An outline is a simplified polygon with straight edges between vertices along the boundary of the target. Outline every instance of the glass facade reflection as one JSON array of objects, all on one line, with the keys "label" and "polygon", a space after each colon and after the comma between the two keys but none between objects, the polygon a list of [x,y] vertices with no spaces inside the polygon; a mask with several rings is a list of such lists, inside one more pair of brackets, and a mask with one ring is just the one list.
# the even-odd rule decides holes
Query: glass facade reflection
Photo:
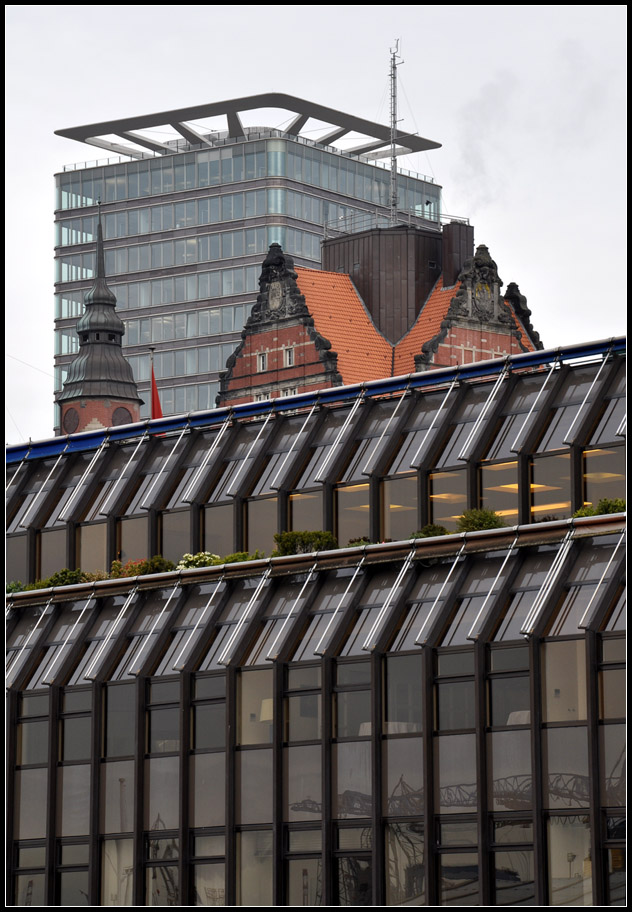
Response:
[{"label": "glass facade reflection", "polygon": [[[614,514],[514,526],[460,536],[411,539],[270,559],[237,562],[133,579],[116,579],[10,594],[7,615],[7,724],[8,899],[11,904],[166,905],[613,905],[625,902],[625,557],[622,536],[625,516]],[[256,455],[250,448],[263,423],[227,425],[222,446],[204,462],[219,428],[194,432],[180,479],[156,487],[155,515],[124,514],[146,476],[158,475],[166,447],[147,442],[141,459],[130,464],[129,442],[119,466],[120,485],[109,467],[81,508],[106,511],[101,520],[114,546],[117,520],[140,521],[156,541],[166,503],[187,512],[192,537],[229,526],[232,548],[245,528],[244,508],[273,499],[280,524],[292,490],[318,493],[325,523],[334,523],[335,486],[368,485],[369,530],[379,533],[382,477],[350,478],[370,454],[354,459],[389,409],[362,423],[326,479],[318,482],[317,446],[333,447],[344,409],[331,408],[333,430],[324,423],[283,480],[291,487],[270,492],[269,457],[265,434]],[[423,442],[424,467],[411,468],[414,452],[403,458],[402,478],[416,477],[420,493],[431,474],[464,476],[468,504],[477,499],[482,438],[471,465],[458,466],[459,446],[442,466],[445,439]],[[582,491],[583,451],[596,433],[609,434],[608,404],[619,387],[616,370],[604,400],[581,408],[588,384],[583,376],[575,412],[574,492]],[[533,462],[550,455],[534,452],[554,399],[545,393],[523,429],[512,426],[503,439],[516,446],[520,488]],[[39,494],[28,459],[22,468],[24,487],[10,485],[8,514],[18,518]],[[531,518],[531,491],[523,486],[518,494],[522,518]],[[432,514],[419,495],[416,526]],[[381,464],[400,477],[385,453]],[[537,383],[529,372],[529,404]],[[395,457],[402,440],[387,443]]]}]

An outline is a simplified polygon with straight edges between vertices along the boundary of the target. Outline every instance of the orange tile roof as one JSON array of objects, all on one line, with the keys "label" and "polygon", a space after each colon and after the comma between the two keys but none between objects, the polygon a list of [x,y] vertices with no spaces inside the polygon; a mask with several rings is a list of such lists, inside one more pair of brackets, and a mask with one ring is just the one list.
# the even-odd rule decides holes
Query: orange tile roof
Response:
[{"label": "orange tile roof", "polygon": [[393,376],[405,375],[415,371],[414,356],[421,354],[423,343],[434,337],[441,330],[441,322],[445,317],[452,299],[458,291],[459,284],[444,288],[441,275],[412,327],[396,345]]},{"label": "orange tile roof", "polygon": [[305,297],[306,303],[318,332],[331,343],[332,349],[338,353],[338,369],[345,385],[364,381],[384,378],[392,375],[392,345],[376,328],[362,300],[349,275],[295,267],[298,277],[297,283],[301,292]]},{"label": "orange tile roof", "polygon": [[517,327],[521,334],[521,338],[520,340],[523,346],[529,351],[535,351],[536,349],[530,336],[521,320],[516,313],[509,300],[505,300],[505,304],[509,307]]}]

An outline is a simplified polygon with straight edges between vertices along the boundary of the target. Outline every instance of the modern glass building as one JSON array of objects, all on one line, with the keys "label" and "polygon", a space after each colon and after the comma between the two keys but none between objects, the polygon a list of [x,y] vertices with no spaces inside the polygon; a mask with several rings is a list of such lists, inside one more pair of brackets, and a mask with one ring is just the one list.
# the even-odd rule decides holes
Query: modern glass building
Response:
[{"label": "modern glass building", "polygon": [[[8,449],[8,566],[33,579],[65,566],[99,570],[111,560],[198,551],[270,550],[274,530],[330,529],[343,547],[333,550],[15,593],[7,598],[9,904],[26,905],[625,905],[625,513],[572,517],[584,505],[625,496],[625,341],[613,340],[374,383],[67,437]],[[508,524],[502,529],[454,534],[457,515],[481,504],[496,509]],[[423,538],[414,532],[431,520],[453,534]],[[344,547],[363,535],[377,544]]]},{"label": "modern glass building", "polygon": [[[104,225],[106,274],[125,325],[124,353],[132,365],[142,399],[149,400],[150,346],[155,347],[154,367],[165,415],[214,407],[218,376],[235,347],[257,293],[261,260],[276,241],[302,266],[320,268],[320,243],[327,232],[358,230],[389,222],[390,172],[370,158],[390,140],[390,129],[285,95],[265,95],[213,105],[58,131],[62,135],[98,146],[117,158],[69,166],[56,176],[55,236],[55,392],[62,388],[69,362],[77,351],[76,322],[83,310],[83,297],[94,281],[97,205],[100,199]],[[402,171],[397,178],[399,220],[440,231],[440,187],[428,178]],[[297,114],[284,130],[242,126],[238,111],[279,107]],[[226,114],[228,129],[217,134],[197,125],[200,120]],[[364,143],[344,153],[333,145],[348,133],[365,135]],[[413,136],[403,139],[407,152],[439,147],[437,143]],[[164,123],[177,139],[163,143],[150,138]],[[312,138],[317,123],[318,141],[300,134],[306,125]],[[337,127],[323,133],[325,123]],[[153,134],[135,132],[153,127]],[[125,142],[112,143],[112,134]]]}]

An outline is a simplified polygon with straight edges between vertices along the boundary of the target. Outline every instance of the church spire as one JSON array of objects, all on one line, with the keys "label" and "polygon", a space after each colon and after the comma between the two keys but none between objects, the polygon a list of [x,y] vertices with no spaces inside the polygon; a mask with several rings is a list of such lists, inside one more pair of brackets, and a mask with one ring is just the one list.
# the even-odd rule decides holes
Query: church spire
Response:
[{"label": "church spire", "polygon": [[124,324],[116,312],[116,297],[108,286],[105,274],[105,259],[99,201],[97,225],[96,259],[94,284],[84,297],[85,310],[75,326],[79,337],[79,353],[70,365],[63,389],[56,399],[62,405],[62,429],[67,433],[128,423],[139,420],[140,399],[131,366],[122,353],[122,338],[125,332]]}]

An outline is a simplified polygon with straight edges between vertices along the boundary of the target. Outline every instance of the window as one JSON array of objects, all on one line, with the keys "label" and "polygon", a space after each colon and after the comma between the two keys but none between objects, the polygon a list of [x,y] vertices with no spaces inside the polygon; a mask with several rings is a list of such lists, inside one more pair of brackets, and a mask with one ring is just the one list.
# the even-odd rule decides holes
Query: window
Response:
[{"label": "window", "polygon": [[294,366],[295,360],[294,348],[285,348],[284,351],[284,367],[290,367]]},{"label": "window", "polygon": [[268,367],[268,357],[267,353],[259,353],[257,356],[257,372],[263,372],[267,371]]}]

